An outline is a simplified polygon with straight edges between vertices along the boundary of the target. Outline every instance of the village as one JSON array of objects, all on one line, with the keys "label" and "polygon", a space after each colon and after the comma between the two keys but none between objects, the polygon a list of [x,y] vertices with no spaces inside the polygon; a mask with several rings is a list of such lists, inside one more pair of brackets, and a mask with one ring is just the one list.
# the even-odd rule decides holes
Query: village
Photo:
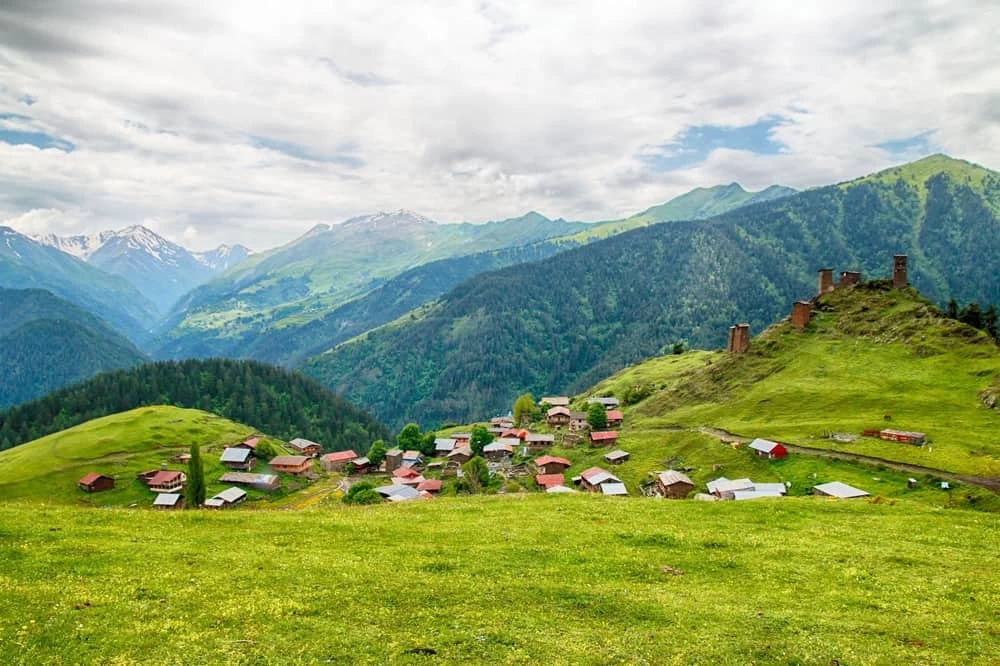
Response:
[{"label": "village", "polygon": [[[322,444],[298,437],[281,444],[258,435],[224,447],[217,461],[224,471],[216,481],[229,487],[205,500],[205,508],[224,509],[246,502],[250,491],[258,495],[276,492],[286,483],[336,482],[336,491],[350,499],[352,487],[361,484],[384,502],[394,503],[474,492],[496,493],[533,492],[552,494],[583,492],[615,497],[633,496],[710,501],[778,498],[789,494],[790,484],[720,476],[706,483],[703,492],[697,492],[689,468],[648,470],[636,487],[629,488],[611,469],[630,464],[631,454],[620,440],[629,440],[619,398],[611,395],[589,397],[543,396],[537,402],[527,394],[528,406],[479,424],[421,435],[413,423],[396,440],[407,446],[388,449],[379,441],[363,454],[351,450],[326,452]],[[147,487],[155,509],[183,509],[186,474],[169,463],[188,463],[191,454],[177,454],[158,468],[138,473],[134,481]],[[779,462],[789,455],[788,444],[758,437],[746,442],[735,438],[722,438],[720,445],[746,449],[746,455]],[[805,494],[843,499],[869,496],[869,492],[833,479],[813,484]],[[865,429],[859,436],[916,446],[927,445],[926,434],[889,428]],[[844,270],[835,286],[832,269],[819,269],[817,297],[836,289],[852,287],[861,283],[861,273]],[[726,353],[741,356],[750,350],[749,324],[736,324],[730,328]],[[112,476],[92,471],[77,482],[81,491],[93,493],[114,489],[117,480]],[[802,331],[808,324],[815,300],[794,302],[789,320],[794,331]],[[899,254],[893,258],[892,288],[901,289],[907,285],[907,257]],[[574,465],[566,451],[586,449],[587,464]],[[918,482],[912,477],[907,482],[912,489]],[[840,434],[849,441],[857,436]]]}]

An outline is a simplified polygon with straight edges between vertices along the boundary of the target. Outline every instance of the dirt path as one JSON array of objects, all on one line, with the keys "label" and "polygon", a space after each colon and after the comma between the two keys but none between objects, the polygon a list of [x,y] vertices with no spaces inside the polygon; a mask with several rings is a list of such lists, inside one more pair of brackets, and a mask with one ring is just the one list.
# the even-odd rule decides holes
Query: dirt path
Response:
[{"label": "dirt path", "polygon": [[[913,464],[888,460],[878,457],[859,454],[783,443],[789,452],[843,460],[873,465],[882,465],[889,468],[910,473],[935,476],[945,479],[978,486],[1000,494],[1000,479],[987,477],[968,476]],[[744,437],[719,428],[711,427],[700,427],[693,430],[727,441],[735,441],[748,442],[751,438]]]}]

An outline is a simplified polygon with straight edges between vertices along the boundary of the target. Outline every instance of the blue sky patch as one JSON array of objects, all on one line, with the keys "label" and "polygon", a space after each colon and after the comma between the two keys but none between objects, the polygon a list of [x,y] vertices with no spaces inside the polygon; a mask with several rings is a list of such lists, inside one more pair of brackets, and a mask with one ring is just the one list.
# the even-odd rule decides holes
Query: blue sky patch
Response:
[{"label": "blue sky patch", "polygon": [[253,146],[276,151],[293,158],[302,160],[335,164],[352,168],[360,168],[366,163],[358,156],[343,152],[337,152],[333,154],[321,154],[297,143],[267,137],[252,135],[250,139]]},{"label": "blue sky patch", "polygon": [[931,145],[929,139],[937,130],[929,130],[907,138],[890,140],[873,146],[894,155],[914,154],[927,155],[936,151]]},{"label": "blue sky patch", "polygon": [[[53,148],[67,153],[75,151],[75,145],[69,141],[46,134],[42,132],[32,131],[13,130],[0,127],[0,142],[6,143],[12,145],[31,145],[41,149]],[[5,114],[9,116],[14,114]]]},{"label": "blue sky patch", "polygon": [[671,140],[658,146],[653,147],[639,157],[655,171],[664,172],[687,168],[704,162],[713,150],[723,148],[746,151],[764,155],[775,155],[787,148],[784,144],[774,140],[771,134],[774,129],[788,122],[788,119],[778,116],[769,116],[752,124],[743,126],[699,125],[686,128]]}]

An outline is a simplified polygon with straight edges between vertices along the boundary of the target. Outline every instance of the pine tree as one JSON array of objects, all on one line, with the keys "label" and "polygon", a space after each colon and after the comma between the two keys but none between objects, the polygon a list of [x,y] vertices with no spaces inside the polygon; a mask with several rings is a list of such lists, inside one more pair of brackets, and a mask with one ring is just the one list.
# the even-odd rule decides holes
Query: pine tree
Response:
[{"label": "pine tree", "polygon": [[188,508],[195,508],[203,505],[206,498],[206,490],[204,478],[204,469],[200,454],[200,447],[196,444],[192,444],[190,451],[191,457],[188,464],[189,469],[188,473],[187,484],[185,491],[185,500]]}]

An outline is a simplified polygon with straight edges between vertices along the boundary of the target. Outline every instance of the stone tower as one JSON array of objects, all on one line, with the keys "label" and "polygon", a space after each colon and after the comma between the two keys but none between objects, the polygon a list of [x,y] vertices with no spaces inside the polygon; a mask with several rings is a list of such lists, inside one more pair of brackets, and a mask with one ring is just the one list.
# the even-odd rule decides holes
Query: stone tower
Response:
[{"label": "stone tower", "polygon": [[741,323],[730,327],[727,348],[728,352],[740,354],[744,353],[748,350],[750,338],[749,329],[749,323]]},{"label": "stone tower", "polygon": [[833,273],[832,269],[824,268],[818,270],[818,295],[822,295],[834,290]]},{"label": "stone tower", "polygon": [[895,255],[893,265],[893,287],[896,289],[901,289],[906,287],[908,283],[907,274],[907,255]]},{"label": "stone tower", "polygon": [[811,303],[808,301],[797,301],[792,305],[791,320],[792,326],[801,331],[809,322],[811,314]]}]

